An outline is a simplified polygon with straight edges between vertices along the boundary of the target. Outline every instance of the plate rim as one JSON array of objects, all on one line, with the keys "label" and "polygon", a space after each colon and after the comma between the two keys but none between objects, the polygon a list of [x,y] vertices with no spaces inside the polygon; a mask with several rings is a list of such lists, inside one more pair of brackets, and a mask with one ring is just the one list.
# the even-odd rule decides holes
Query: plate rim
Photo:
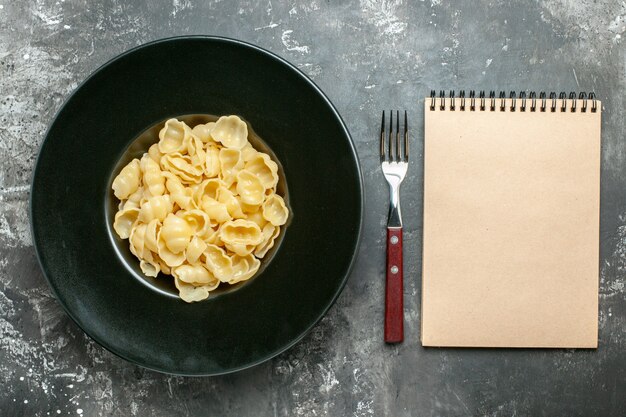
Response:
[{"label": "plate rim", "polygon": [[[333,104],[324,92],[318,87],[316,83],[297,67],[275,53],[257,45],[230,37],[207,35],[182,35],[156,39],[131,48],[113,57],[98,67],[82,80],[65,99],[50,121],[45,133],[44,138],[38,148],[34,166],[29,183],[30,187],[28,216],[29,214],[30,232],[36,257],[41,271],[56,300],[74,323],[86,336],[117,357],[137,366],[164,374],[169,375],[191,377],[204,377],[225,375],[245,370],[257,366],[274,358],[290,349],[298,343],[320,322],[337,300],[343,291],[350,276],[353,271],[360,249],[362,239],[364,223],[365,191],[362,171],[358,154],[352,137],[343,119]],[[141,49],[163,43],[175,42],[182,40],[206,40],[238,45],[259,52],[280,63],[295,73],[313,88],[331,110],[348,140],[349,147],[355,163],[359,187],[359,224],[356,236],[356,243],[350,262],[337,290],[312,323],[290,342],[262,357],[239,366],[226,369],[216,372],[179,372],[145,364],[116,351],[106,340],[94,336],[85,330],[79,323],[77,319],[69,309],[57,290],[43,264],[33,220],[34,216],[33,207],[34,184],[38,171],[41,153],[48,139],[49,134],[57,119],[80,89],[95,76],[116,62]]]}]

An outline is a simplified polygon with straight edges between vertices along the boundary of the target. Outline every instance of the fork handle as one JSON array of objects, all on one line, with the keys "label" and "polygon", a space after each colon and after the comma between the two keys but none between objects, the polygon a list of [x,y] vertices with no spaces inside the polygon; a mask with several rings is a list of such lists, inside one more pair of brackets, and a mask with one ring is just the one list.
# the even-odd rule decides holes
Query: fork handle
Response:
[{"label": "fork handle", "polygon": [[403,303],[403,260],[402,227],[387,227],[387,247],[386,280],[385,315],[385,329],[384,334],[385,342],[390,343],[397,343],[403,341],[404,316]]}]

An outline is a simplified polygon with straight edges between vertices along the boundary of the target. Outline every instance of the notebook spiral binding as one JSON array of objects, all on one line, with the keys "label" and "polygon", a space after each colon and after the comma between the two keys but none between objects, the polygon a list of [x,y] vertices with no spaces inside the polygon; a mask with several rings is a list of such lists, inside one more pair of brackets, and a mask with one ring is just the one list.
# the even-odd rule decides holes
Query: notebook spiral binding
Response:
[{"label": "notebook spiral binding", "polygon": [[[560,92],[557,98],[556,92],[549,92],[548,99],[545,91],[540,92],[538,98],[535,91],[531,91],[528,95],[522,90],[517,97],[515,90],[509,93],[510,104],[509,109],[513,113],[518,109],[522,112],[528,111],[533,112],[538,111],[563,112],[568,111],[568,99],[572,101],[569,104],[569,112],[577,112],[577,101],[582,101],[580,112],[586,113],[591,101],[590,111],[595,113],[597,109],[597,99],[593,92],[588,93],[580,92],[577,96],[576,92],[571,92],[568,97],[566,92]],[[446,103],[448,111],[455,111],[458,107],[459,111],[478,111],[506,111],[507,97],[505,91],[500,91],[497,99],[496,92],[492,90],[487,98],[484,90],[480,90],[477,98],[475,90],[470,90],[467,100],[465,90],[460,90],[457,98],[454,90],[449,90],[447,98],[444,90],[440,90],[438,98],[435,90],[431,90],[430,99],[430,110],[435,111],[437,106],[441,112],[446,110]],[[439,105],[435,102],[440,98]],[[445,98],[449,99],[448,104]]]}]

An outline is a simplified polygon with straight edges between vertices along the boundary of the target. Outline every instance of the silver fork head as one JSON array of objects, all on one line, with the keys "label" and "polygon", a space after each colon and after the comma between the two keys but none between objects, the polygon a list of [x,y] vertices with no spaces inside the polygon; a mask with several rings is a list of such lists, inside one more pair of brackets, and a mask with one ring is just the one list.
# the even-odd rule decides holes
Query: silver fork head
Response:
[{"label": "silver fork head", "polygon": [[[388,132],[386,131],[385,120],[385,113],[383,110],[380,135],[380,153],[381,165],[384,176],[390,187],[390,207],[388,223],[388,227],[402,227],[399,196],[399,187],[403,180],[407,172],[409,155],[409,139],[407,115],[406,110],[404,114],[403,146],[401,146],[400,133],[400,120],[399,111],[396,111],[395,117],[396,121],[394,130],[393,111],[390,111],[390,119]],[[388,139],[388,147],[385,143],[386,138]]]},{"label": "silver fork head", "polygon": [[[390,113],[389,131],[386,134],[385,112],[383,109],[380,133],[380,156],[381,162],[408,162],[409,156],[409,146],[408,125],[407,112],[404,110],[404,127],[401,142],[400,123],[400,112],[396,110],[395,115],[396,122],[395,125],[395,133],[394,130],[394,113],[392,109]],[[385,141],[385,137],[388,137],[388,153]]]}]

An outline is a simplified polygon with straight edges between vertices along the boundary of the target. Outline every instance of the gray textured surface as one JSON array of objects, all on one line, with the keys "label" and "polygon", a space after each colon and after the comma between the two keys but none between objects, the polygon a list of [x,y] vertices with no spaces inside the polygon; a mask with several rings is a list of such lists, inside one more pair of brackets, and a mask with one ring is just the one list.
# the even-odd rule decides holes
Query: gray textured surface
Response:
[{"label": "gray textured surface", "polygon": [[[417,1],[221,1],[137,1],[107,0],[92,4],[84,0],[0,0],[0,295],[0,415],[173,416],[216,415],[368,416],[535,415],[624,415],[626,408],[626,192],[624,100],[626,85],[626,5],[620,1],[475,1],[471,2]],[[38,267],[30,237],[27,213],[30,175],[45,129],[67,95],[98,66],[127,49],[150,40],[181,34],[219,34],[255,43],[285,57],[309,75],[329,96],[345,119],[357,145],[364,172],[367,197],[365,232],[356,267],[346,288],[331,312],[300,344],[274,360],[235,375],[202,379],[164,376],[126,363],[94,344],[67,317],[52,296]],[[423,127],[420,99],[432,88],[570,90],[594,91],[604,100],[603,129],[600,313],[600,347],[597,351],[553,350],[486,350],[424,349],[419,346],[419,305],[421,229],[421,139],[417,137],[413,162],[403,189],[403,209],[405,216],[406,342],[399,346],[384,346],[382,338],[384,231],[387,192],[376,164],[376,133],[381,108],[408,107],[415,133]]]}]

